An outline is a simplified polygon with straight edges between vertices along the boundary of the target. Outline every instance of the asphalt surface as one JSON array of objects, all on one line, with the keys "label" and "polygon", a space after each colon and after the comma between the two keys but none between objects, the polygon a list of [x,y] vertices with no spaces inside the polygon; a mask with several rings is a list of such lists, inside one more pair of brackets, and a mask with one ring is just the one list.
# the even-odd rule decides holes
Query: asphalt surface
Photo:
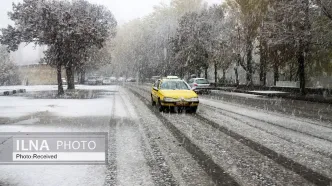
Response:
[{"label": "asphalt surface", "polygon": [[[5,123],[0,124],[0,131],[5,132],[29,131],[40,132],[109,132],[109,147],[108,166],[97,165],[71,166],[18,166],[0,165],[0,185],[174,185],[332,185],[332,126],[328,112],[330,107],[317,103],[311,108],[298,102],[284,105],[284,101],[261,97],[248,97],[244,95],[235,95],[221,94],[210,96],[200,96],[200,105],[197,114],[181,113],[160,113],[155,107],[151,106],[149,87],[138,87],[131,86],[119,87],[105,99],[105,104],[109,105],[110,111],[108,116],[89,116],[69,117],[59,116],[46,112],[35,113],[34,117],[39,118],[37,122],[29,125],[18,124],[17,119],[11,123],[7,118]],[[321,113],[317,114],[315,109],[320,109]],[[0,143],[0,157],[1,155],[1,141]],[[27,116],[22,119],[26,119],[32,116]]]}]

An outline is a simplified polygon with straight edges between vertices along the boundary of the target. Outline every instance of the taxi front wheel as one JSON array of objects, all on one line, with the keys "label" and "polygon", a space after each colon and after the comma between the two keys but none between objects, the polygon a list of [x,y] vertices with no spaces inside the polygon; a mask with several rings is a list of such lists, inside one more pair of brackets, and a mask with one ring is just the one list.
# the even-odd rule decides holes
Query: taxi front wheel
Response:
[{"label": "taxi front wheel", "polygon": [[151,95],[151,101],[153,107],[154,105],[155,107],[156,103],[153,99]]},{"label": "taxi front wheel", "polygon": [[158,108],[160,112],[163,112],[164,110],[164,108],[161,104],[161,102],[159,98],[158,101]]},{"label": "taxi front wheel", "polygon": [[197,108],[199,107],[195,106],[191,108],[191,112],[194,113],[196,113],[197,112]]}]

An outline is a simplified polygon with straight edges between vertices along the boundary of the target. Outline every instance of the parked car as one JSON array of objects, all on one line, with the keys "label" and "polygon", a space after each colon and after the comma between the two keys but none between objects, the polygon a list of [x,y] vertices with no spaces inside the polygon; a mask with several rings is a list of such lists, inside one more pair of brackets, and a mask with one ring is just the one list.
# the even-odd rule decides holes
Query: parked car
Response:
[{"label": "parked car", "polygon": [[136,79],[134,78],[129,78],[125,81],[128,82],[136,82]]},{"label": "parked car", "polygon": [[119,77],[118,80],[118,82],[122,82],[125,81],[125,78],[123,77]]},{"label": "parked car", "polygon": [[210,83],[204,78],[193,78],[189,80],[188,83],[192,89],[193,90],[197,93],[210,93],[210,89],[207,89],[210,87]]},{"label": "parked car", "polygon": [[151,80],[152,84],[153,83],[157,80],[161,78],[160,76],[152,76],[150,80]]},{"label": "parked car", "polygon": [[97,78],[95,76],[91,76],[90,78],[89,76],[87,80],[88,84],[89,85],[96,85],[97,83]]},{"label": "parked car", "polygon": [[62,78],[62,81],[63,85],[67,85],[67,80],[64,78]]},{"label": "parked car", "polygon": [[96,82],[98,85],[102,85],[103,83],[104,78],[101,76],[97,77],[96,78]]},{"label": "parked car", "polygon": [[110,77],[111,82],[116,82],[117,80],[117,78],[115,77]]},{"label": "parked car", "polygon": [[110,85],[111,83],[111,78],[107,77],[105,79],[104,77],[102,84],[105,85]]}]

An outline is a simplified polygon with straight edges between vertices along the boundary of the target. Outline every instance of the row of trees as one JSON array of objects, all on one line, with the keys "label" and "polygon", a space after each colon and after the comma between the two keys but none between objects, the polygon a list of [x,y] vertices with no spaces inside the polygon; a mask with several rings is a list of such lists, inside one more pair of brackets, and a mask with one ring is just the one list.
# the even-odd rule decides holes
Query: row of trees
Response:
[{"label": "row of trees", "polygon": [[332,5],[329,0],[268,0],[227,0],[221,5],[207,6],[202,0],[172,0],[171,5],[159,5],[152,14],[143,18],[128,23],[121,28],[116,39],[117,46],[114,52],[114,59],[122,71],[139,72],[141,78],[148,77],[152,75],[163,75],[174,74],[182,76],[193,73],[205,72],[205,77],[209,67],[214,66],[215,72],[215,79],[217,83],[217,70],[222,69],[224,79],[226,70],[233,66],[236,77],[236,83],[239,84],[238,72],[241,67],[245,71],[248,86],[253,84],[253,74],[259,74],[261,85],[265,85],[268,72],[274,72],[274,82],[278,81],[280,72],[284,72],[289,80],[300,82],[301,93],[305,93],[305,83],[308,76],[331,75],[332,71],[331,54]]},{"label": "row of trees", "polygon": [[17,84],[19,83],[19,79],[18,68],[10,59],[10,56],[5,46],[1,46],[0,44],[0,85],[8,85]]},{"label": "row of trees", "polygon": [[14,25],[10,25],[6,28],[1,30],[0,43],[6,45],[9,51],[13,51],[17,50],[20,43],[32,43],[39,45],[47,46],[47,51],[45,51],[45,57],[44,61],[57,69],[58,93],[63,94],[62,80],[61,73],[62,68],[65,68],[68,86],[68,89],[75,89],[74,80],[75,72],[79,72],[84,76],[86,68],[92,68],[98,65],[102,65],[110,61],[110,53],[109,48],[105,49],[111,42],[111,38],[115,37],[117,23],[111,12],[103,6],[92,4],[85,0],[66,0],[62,1],[54,0],[23,0],[22,3],[13,4],[13,10],[8,14]]}]

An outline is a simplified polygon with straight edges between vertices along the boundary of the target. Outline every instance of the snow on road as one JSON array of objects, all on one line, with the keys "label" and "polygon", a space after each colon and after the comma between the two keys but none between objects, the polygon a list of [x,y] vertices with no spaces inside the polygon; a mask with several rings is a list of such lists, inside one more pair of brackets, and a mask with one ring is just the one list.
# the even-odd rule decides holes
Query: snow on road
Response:
[{"label": "snow on road", "polygon": [[[262,147],[267,148],[286,159],[291,160],[303,165],[304,171],[311,170],[326,180],[331,179],[332,172],[331,155],[332,127],[326,123],[278,113],[253,108],[245,105],[212,99],[200,98],[201,105],[198,111],[198,116],[188,114],[160,113],[151,105],[149,92],[138,89],[134,90],[147,100],[119,86],[83,86],[78,88],[108,90],[114,93],[102,98],[85,100],[39,99],[31,99],[19,97],[0,97],[0,118],[5,116],[15,118],[29,115],[40,112],[47,113],[42,118],[34,117],[16,121],[9,124],[0,125],[0,131],[23,132],[67,132],[108,131],[110,135],[109,147],[110,151],[109,157],[110,166],[61,166],[7,166],[0,165],[0,184],[21,185],[177,185],[213,185],[233,178],[236,183],[242,185],[312,185],[312,179],[300,171],[298,172],[278,160],[271,158],[262,150],[258,150],[227,133],[230,131],[251,140]],[[201,119],[197,116],[206,117],[207,121]],[[245,97],[241,93],[238,97]],[[214,126],[208,122],[215,122]],[[4,144],[0,147],[0,154]]]},{"label": "snow on road", "polygon": [[211,99],[202,99],[201,97],[200,101],[201,103],[235,113],[253,118],[262,121],[275,124],[274,125],[301,132],[309,134],[315,136],[319,138],[326,139],[332,141],[332,128],[326,127],[323,122],[313,121],[296,117],[292,117],[272,112],[269,112],[261,110],[249,108],[242,106],[238,106],[230,104],[226,102],[210,100]]},{"label": "snow on road", "polygon": [[141,142],[141,135],[139,132],[139,127],[136,122],[137,118],[131,104],[128,102],[127,98],[121,98],[124,96],[122,92],[118,92],[115,96],[115,103],[114,122],[111,123],[111,127],[115,127],[116,132],[115,137],[116,135],[116,144],[110,144],[112,145],[116,145],[116,153],[117,181],[117,185],[124,185],[122,186],[131,185],[153,185],[153,181],[143,153]]},{"label": "snow on road", "polygon": [[[206,99],[201,97],[198,114],[214,124],[186,115],[168,114],[163,115],[175,126],[193,142],[212,157],[216,162],[236,178],[241,177],[237,182],[250,185],[270,184],[311,185],[307,181],[314,182],[324,180],[324,185],[332,180],[331,148],[332,144],[331,136],[332,132],[331,124],[321,121],[314,120],[258,109],[241,104],[213,99]],[[144,95],[145,99],[149,100],[149,92],[142,89],[138,90],[139,94]],[[238,141],[230,142],[234,139],[227,139],[224,134],[227,134]],[[250,144],[243,142],[243,139],[248,139]],[[235,164],[236,168],[232,168]],[[254,174],[251,178],[250,174]],[[250,180],[245,180],[250,177]],[[256,151],[254,154],[252,150]]]}]

